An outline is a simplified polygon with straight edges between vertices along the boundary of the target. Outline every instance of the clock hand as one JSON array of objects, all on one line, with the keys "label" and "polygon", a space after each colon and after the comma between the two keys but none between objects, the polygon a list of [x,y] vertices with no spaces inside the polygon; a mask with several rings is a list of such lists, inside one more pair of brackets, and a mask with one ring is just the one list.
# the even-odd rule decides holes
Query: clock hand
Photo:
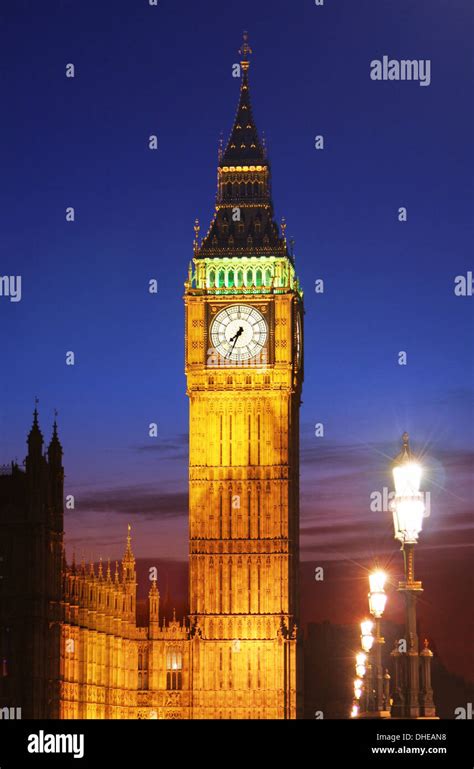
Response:
[{"label": "clock hand", "polygon": [[243,329],[244,328],[240,327],[239,328],[235,335],[229,339],[229,342],[231,342],[235,340],[243,333]]},{"label": "clock hand", "polygon": [[233,341],[233,344],[231,349],[227,355],[226,357],[230,357],[233,351],[238,338],[240,337],[243,332],[243,328],[239,327],[238,331],[236,333],[233,337],[229,339],[229,342]]}]

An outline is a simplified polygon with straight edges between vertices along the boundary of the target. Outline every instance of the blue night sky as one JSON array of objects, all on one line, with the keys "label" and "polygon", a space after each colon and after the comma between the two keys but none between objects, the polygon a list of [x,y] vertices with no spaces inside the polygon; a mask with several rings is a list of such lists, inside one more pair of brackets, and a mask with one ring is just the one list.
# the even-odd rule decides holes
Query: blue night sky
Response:
[{"label": "blue night sky", "polygon": [[[187,399],[185,394],[183,285],[192,253],[193,225],[196,215],[205,234],[213,213],[219,132],[228,138],[241,82],[231,76],[244,28],[253,49],[250,78],[254,117],[267,138],[277,219],[286,216],[288,235],[295,238],[296,267],[305,292],[305,380],[301,418],[302,557],[312,565],[333,564],[342,580],[348,563],[361,573],[376,554],[392,564],[394,582],[402,568],[388,514],[369,510],[369,493],[390,484],[388,469],[405,428],[427,461],[425,487],[432,493],[432,510],[421,539],[428,620],[441,637],[442,618],[430,617],[429,606],[442,579],[448,598],[461,569],[472,569],[474,420],[473,297],[454,296],[454,278],[473,269],[472,165],[472,8],[470,0],[359,0],[329,0],[320,8],[311,0],[184,3],[161,0],[152,8],[143,0],[53,0],[47,5],[17,0],[2,7],[2,212],[1,275],[22,275],[22,301],[14,303],[0,296],[1,380],[0,463],[23,459],[34,399],[38,395],[41,427],[48,441],[55,407],[64,451],[67,493],[75,494],[76,510],[66,514],[67,553],[121,557],[129,519],[132,523],[137,558],[187,559]],[[431,60],[431,84],[371,81],[370,61],[384,57]],[[353,610],[334,599],[337,576],[305,597],[316,618],[353,622]],[[350,601],[363,611],[367,586],[363,581]],[[75,206],[76,222],[65,222],[65,207]],[[443,622],[458,609],[447,597]],[[148,150],[148,135],[158,135],[158,151]],[[147,293],[149,279],[158,279],[158,295]],[[158,423],[158,438],[148,438],[148,423]],[[314,437],[315,422],[324,423],[325,438]],[[325,150],[314,149],[314,136],[324,135]],[[67,63],[75,64],[76,78],[65,78]],[[397,221],[400,206],[407,207],[408,221]],[[65,366],[68,350],[75,352],[76,365]],[[316,279],[324,279],[324,294],[313,291]],[[398,352],[407,351],[407,366],[398,365]],[[450,668],[466,672],[453,657]]]}]

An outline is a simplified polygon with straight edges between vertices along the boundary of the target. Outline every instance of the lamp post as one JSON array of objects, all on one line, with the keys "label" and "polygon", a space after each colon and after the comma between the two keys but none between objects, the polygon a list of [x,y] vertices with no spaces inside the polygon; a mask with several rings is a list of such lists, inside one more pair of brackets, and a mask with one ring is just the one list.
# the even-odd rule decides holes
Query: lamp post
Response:
[{"label": "lamp post", "polygon": [[395,540],[400,540],[404,558],[404,581],[400,582],[397,590],[405,596],[405,643],[402,651],[396,649],[392,652],[396,667],[394,701],[391,715],[408,718],[435,717],[435,713],[430,680],[430,665],[432,654],[426,645],[423,655],[422,686],[420,692],[420,660],[416,621],[416,603],[418,594],[423,590],[421,581],[415,581],[414,549],[421,531],[425,506],[420,488],[422,468],[410,450],[408,432],[402,435],[402,450],[393,462],[393,474],[395,489],[395,497],[392,507]]},{"label": "lamp post", "polygon": [[386,642],[381,634],[381,619],[386,605],[387,597],[384,589],[386,580],[386,576],[383,571],[377,570],[369,574],[369,579],[370,591],[368,596],[369,602],[369,610],[374,619],[374,627],[375,629],[373,651],[372,655],[373,661],[373,679],[372,683],[373,691],[373,708],[380,717],[386,717],[390,715],[386,703],[384,708],[383,674],[382,661],[382,645]]}]

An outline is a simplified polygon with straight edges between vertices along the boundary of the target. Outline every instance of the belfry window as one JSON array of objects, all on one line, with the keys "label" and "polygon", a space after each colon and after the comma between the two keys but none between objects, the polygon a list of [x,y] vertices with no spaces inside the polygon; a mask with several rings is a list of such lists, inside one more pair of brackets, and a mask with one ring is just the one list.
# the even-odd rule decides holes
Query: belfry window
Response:
[{"label": "belfry window", "polygon": [[230,269],[227,274],[227,286],[229,287],[233,287],[234,285],[234,271],[231,269]]},{"label": "belfry window", "polygon": [[259,268],[256,272],[256,285],[257,287],[261,287],[262,285],[262,272]]},{"label": "belfry window", "polygon": [[250,287],[251,286],[253,285],[253,273],[252,269],[248,269],[246,275],[246,285]]},{"label": "belfry window", "polygon": [[214,270],[210,270],[209,273],[208,282],[208,286],[211,288],[215,286],[215,272]]},{"label": "belfry window", "polygon": [[220,270],[218,274],[218,287],[220,288],[224,287],[225,283],[225,274],[224,270]]},{"label": "belfry window", "polygon": [[182,690],[182,653],[175,649],[170,649],[167,650],[166,660],[167,668],[167,690]]}]

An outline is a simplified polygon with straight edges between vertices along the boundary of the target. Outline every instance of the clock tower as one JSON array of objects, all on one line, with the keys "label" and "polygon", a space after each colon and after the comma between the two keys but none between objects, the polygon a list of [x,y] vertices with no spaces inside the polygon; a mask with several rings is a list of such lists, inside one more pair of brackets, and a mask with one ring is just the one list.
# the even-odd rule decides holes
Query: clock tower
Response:
[{"label": "clock tower", "polygon": [[193,257],[185,287],[187,392],[190,404],[189,493],[191,665],[191,718],[295,718],[300,714],[301,680],[298,616],[299,518],[299,409],[303,375],[302,352],[303,299],[285,234],[284,222],[279,230],[274,218],[270,184],[270,166],[253,119],[248,79],[250,49],[245,35],[241,50],[241,87],[237,112],[228,143],[219,153],[216,206],[210,228],[201,242],[197,222]]}]

